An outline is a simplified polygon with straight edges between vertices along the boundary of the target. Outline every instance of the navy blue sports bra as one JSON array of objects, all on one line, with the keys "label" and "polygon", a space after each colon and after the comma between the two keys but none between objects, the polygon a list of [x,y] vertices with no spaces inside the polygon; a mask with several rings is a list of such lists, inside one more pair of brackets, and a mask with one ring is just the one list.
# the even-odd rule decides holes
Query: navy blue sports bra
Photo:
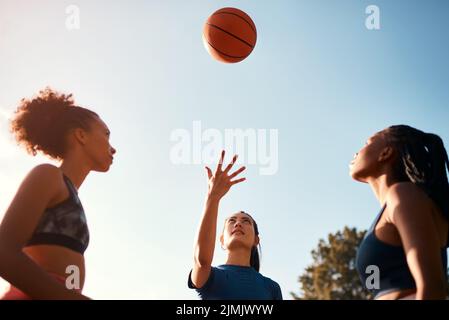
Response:
[{"label": "navy blue sports bra", "polygon": [[45,244],[52,245],[59,245],[83,254],[88,247],[89,239],[89,232],[84,211],[76,190],[69,178],[63,175],[63,178],[69,192],[69,197],[62,202],[51,208],[47,208],[42,215],[38,224],[32,236],[25,246]]},{"label": "navy blue sports bra", "polygon": [[[375,298],[379,297],[390,292],[408,289],[416,289],[416,285],[413,277],[408,267],[405,253],[403,247],[388,244],[378,239],[375,234],[375,228],[387,205],[384,205],[362,241],[357,252],[356,263],[356,267],[363,285],[366,287],[366,279],[374,273],[366,271],[368,266],[377,266],[379,271],[379,287],[372,289],[366,288],[373,293]],[[441,248],[441,255],[445,276],[447,268],[447,255],[446,248]]]}]

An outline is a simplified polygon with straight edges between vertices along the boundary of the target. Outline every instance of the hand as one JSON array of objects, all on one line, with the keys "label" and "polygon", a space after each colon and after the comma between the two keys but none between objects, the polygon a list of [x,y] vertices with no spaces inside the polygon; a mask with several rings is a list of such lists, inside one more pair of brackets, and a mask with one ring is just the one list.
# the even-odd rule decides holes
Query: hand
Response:
[{"label": "hand", "polygon": [[219,200],[228,192],[233,185],[240,183],[246,180],[246,178],[241,178],[234,180],[232,180],[247,168],[243,167],[240,168],[232,174],[228,174],[237,159],[237,155],[234,156],[232,162],[226,166],[226,168],[222,171],[222,165],[224,160],[225,152],[226,151],[222,151],[219,163],[218,164],[215,173],[213,174],[210,168],[206,166],[208,177],[208,196],[213,197]]}]

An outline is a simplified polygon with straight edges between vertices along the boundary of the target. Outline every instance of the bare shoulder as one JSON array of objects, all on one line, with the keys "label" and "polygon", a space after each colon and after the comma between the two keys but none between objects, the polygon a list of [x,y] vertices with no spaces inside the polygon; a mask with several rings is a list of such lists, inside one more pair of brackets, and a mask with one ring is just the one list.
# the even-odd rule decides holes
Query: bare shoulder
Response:
[{"label": "bare shoulder", "polygon": [[389,189],[386,197],[387,207],[389,208],[388,212],[388,216],[391,220],[395,221],[395,215],[406,215],[410,217],[422,214],[426,212],[432,212],[432,201],[423,189],[411,182],[402,182],[392,185]]},{"label": "bare shoulder", "polygon": [[31,169],[25,178],[24,184],[33,188],[43,188],[47,189],[51,193],[60,190],[63,181],[62,176],[62,171],[57,167],[51,164],[40,164]]},{"label": "bare shoulder", "polygon": [[36,173],[40,173],[55,174],[59,173],[62,174],[61,169],[56,166],[52,164],[47,163],[43,163],[36,166],[31,170],[31,172]]},{"label": "bare shoulder", "polygon": [[396,183],[389,188],[387,195],[387,202],[388,200],[392,203],[407,201],[427,201],[430,199],[427,195],[422,188],[411,182],[400,182]]},{"label": "bare shoulder", "polygon": [[30,170],[27,177],[28,177],[45,182],[57,181],[61,179],[62,177],[62,171],[57,167],[51,164],[45,163],[46,164],[41,164],[36,166]]}]

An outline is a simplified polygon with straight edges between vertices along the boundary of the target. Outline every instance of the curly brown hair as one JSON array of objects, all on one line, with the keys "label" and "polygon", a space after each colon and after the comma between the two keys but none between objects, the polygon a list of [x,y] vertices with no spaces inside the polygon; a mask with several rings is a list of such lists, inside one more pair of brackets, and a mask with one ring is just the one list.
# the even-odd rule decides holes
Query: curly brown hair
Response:
[{"label": "curly brown hair", "polygon": [[66,137],[70,130],[77,128],[81,128],[86,130],[90,130],[90,122],[99,117],[96,113],[88,109],[74,105],[72,94],[62,94],[48,87],[43,90],[39,91],[38,95],[30,100],[23,98],[20,103],[11,121],[11,131],[14,135],[19,145],[23,145],[29,153],[34,156],[39,152],[58,160],[62,160],[66,151]]}]

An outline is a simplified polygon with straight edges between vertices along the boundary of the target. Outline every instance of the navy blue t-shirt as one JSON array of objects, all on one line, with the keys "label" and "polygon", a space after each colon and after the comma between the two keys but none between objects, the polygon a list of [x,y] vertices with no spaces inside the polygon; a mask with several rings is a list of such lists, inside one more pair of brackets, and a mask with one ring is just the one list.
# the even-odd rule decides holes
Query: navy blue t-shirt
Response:
[{"label": "navy blue t-shirt", "polygon": [[196,288],[192,282],[190,272],[188,280],[188,287],[197,291],[201,299],[206,300],[282,300],[282,295],[280,287],[278,283],[262,275],[253,268],[249,267],[232,265],[221,265],[211,268],[211,272],[207,281],[200,289]]}]

